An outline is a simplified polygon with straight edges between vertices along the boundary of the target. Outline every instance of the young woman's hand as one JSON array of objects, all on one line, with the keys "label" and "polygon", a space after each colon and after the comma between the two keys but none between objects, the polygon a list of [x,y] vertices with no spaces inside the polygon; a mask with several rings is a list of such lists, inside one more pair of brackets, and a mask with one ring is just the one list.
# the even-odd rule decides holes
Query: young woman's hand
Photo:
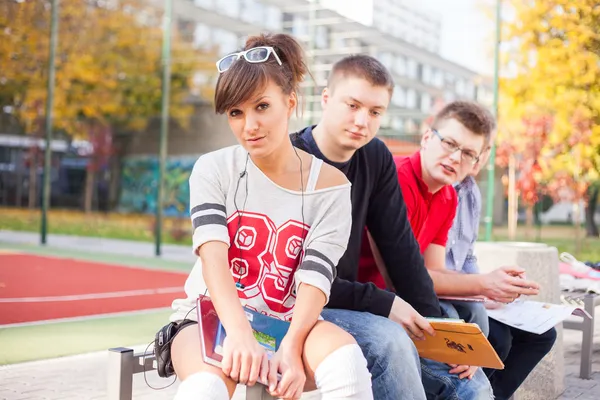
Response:
[{"label": "young woman's hand", "polygon": [[[273,357],[270,362],[268,378],[269,390],[271,395],[277,398],[288,399],[299,399],[302,394],[306,380],[306,376],[302,359],[302,345],[288,341],[284,339],[275,355]],[[281,380],[277,384],[277,377],[278,371],[281,375]]]},{"label": "young woman's hand", "polygon": [[[250,386],[254,385],[260,375],[265,377],[268,363],[266,352],[264,348],[258,343],[250,330],[243,332],[233,332],[225,337],[224,342],[223,351],[222,370],[225,375],[237,382]],[[264,367],[264,371],[260,370]]]}]

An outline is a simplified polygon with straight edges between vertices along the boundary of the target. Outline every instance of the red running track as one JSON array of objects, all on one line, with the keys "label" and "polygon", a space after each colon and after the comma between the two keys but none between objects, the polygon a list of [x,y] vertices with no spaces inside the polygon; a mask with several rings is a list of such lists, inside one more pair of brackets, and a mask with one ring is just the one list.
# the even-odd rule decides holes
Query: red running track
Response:
[{"label": "red running track", "polygon": [[24,254],[0,253],[0,325],[83,316],[166,307],[170,306],[173,299],[183,296],[183,286],[188,273],[169,272],[107,264],[80,260]]}]

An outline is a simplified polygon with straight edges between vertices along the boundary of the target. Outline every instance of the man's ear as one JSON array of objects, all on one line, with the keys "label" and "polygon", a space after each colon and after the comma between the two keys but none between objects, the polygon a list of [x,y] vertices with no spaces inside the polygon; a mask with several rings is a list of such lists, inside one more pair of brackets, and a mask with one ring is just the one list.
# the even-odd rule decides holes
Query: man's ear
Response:
[{"label": "man's ear", "polygon": [[430,128],[426,130],[426,132],[422,135],[421,142],[421,148],[425,148],[426,146],[426,145],[432,136],[432,131]]},{"label": "man's ear", "polygon": [[330,96],[330,92],[328,88],[329,87],[325,87],[322,92],[321,100],[321,104],[322,108],[325,108],[329,100]]}]

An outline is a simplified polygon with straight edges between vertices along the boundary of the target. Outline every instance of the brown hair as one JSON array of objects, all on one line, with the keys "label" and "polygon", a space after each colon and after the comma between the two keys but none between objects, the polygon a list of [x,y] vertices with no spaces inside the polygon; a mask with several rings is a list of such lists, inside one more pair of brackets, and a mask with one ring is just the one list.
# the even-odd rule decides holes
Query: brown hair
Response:
[{"label": "brown hair", "polygon": [[244,50],[262,46],[269,46],[273,48],[281,61],[281,66],[272,54],[264,63],[248,63],[242,58],[234,62],[228,70],[220,74],[216,85],[215,96],[215,111],[221,115],[233,107],[247,101],[260,90],[264,89],[270,79],[279,86],[286,95],[294,92],[298,92],[299,86],[308,70],[304,60],[303,50],[298,42],[288,34],[262,34],[255,36],[251,36],[247,39]]},{"label": "brown hair", "polygon": [[381,87],[385,87],[389,92],[391,97],[394,87],[394,82],[392,76],[384,65],[379,61],[373,57],[366,55],[361,54],[357,55],[351,55],[343,58],[334,64],[328,78],[328,86],[330,90],[334,90],[335,82],[341,77],[356,77],[366,80],[374,86]]},{"label": "brown hair", "polygon": [[437,128],[444,121],[454,119],[463,125],[467,129],[475,134],[484,136],[486,144],[488,142],[492,133],[496,126],[495,119],[491,113],[484,107],[478,103],[466,101],[454,101],[445,106],[435,117],[431,128]]}]

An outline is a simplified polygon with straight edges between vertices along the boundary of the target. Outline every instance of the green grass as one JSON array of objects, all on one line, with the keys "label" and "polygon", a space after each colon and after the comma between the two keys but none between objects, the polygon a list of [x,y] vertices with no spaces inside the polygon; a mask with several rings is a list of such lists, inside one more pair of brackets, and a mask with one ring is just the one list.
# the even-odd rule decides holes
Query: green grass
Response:
[{"label": "green grass", "polygon": [[[571,254],[581,261],[587,261],[600,262],[600,238],[586,238],[583,228],[579,231],[579,238],[576,242],[575,228],[573,226],[561,225],[552,225],[550,226],[543,226],[538,231],[536,227],[529,231],[524,227],[519,227],[515,241],[540,242],[557,248],[559,252],[567,252]],[[507,227],[496,227],[491,238],[495,241],[509,241]],[[483,230],[480,230],[480,238],[484,237]]]},{"label": "green grass", "polygon": [[[155,216],[147,214],[127,214],[94,212],[87,214],[80,211],[53,209],[48,212],[48,233],[90,237],[96,237],[153,242],[154,238],[153,228]],[[36,232],[40,230],[41,213],[39,209],[4,208],[0,207],[0,229],[20,231]],[[164,218],[161,237],[163,243],[174,244],[191,245],[191,225],[188,218]]]},{"label": "green grass", "polygon": [[0,341],[2,349],[0,353],[0,365],[10,364],[23,362],[105,350],[112,347],[131,346],[150,343],[158,329],[167,323],[170,310],[133,315],[129,315],[72,322],[51,323],[39,325],[5,328],[0,329]]}]

